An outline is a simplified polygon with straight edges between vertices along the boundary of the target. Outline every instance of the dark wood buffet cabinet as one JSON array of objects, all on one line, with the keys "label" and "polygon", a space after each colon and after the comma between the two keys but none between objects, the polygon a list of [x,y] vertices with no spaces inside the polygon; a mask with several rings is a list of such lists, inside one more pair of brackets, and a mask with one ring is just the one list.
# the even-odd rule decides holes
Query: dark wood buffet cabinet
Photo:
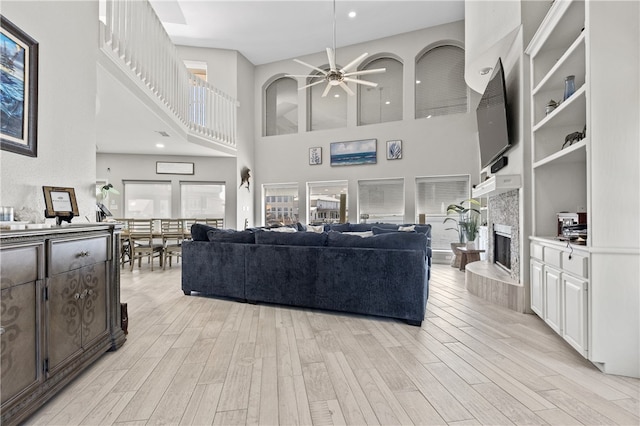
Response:
[{"label": "dark wood buffet cabinet", "polygon": [[0,232],[1,374],[0,388],[1,398],[1,425],[16,424],[24,420],[105,352],[120,348],[126,339],[121,327],[119,251],[120,225],[95,223],[40,229]]}]

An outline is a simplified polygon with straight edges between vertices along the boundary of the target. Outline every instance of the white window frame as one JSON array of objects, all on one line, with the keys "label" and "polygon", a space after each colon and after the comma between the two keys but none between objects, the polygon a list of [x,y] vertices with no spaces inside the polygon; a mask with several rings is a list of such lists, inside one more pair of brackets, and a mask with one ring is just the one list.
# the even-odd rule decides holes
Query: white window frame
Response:
[{"label": "white window frame", "polygon": [[[358,198],[357,202],[358,210],[358,216],[359,221],[364,222],[365,220],[369,223],[382,222],[402,224],[406,222],[404,221],[405,211],[405,181],[404,177],[398,177],[394,178],[368,179],[358,180]],[[363,199],[364,194],[362,188],[364,186],[374,185],[377,183],[388,185],[396,184],[402,182],[401,199],[398,203],[398,211],[387,213],[380,213],[372,211],[370,205],[369,207],[370,202],[365,203]],[[366,213],[368,217],[364,218],[361,216]]]}]

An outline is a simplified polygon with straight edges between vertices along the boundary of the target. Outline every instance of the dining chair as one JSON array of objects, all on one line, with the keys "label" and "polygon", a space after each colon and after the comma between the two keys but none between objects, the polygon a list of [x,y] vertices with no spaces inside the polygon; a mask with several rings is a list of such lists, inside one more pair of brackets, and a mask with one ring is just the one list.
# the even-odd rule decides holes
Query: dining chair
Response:
[{"label": "dining chair", "polygon": [[162,240],[163,254],[163,270],[166,269],[167,263],[172,267],[172,257],[176,256],[176,262],[178,262],[181,257],[182,251],[182,244],[185,238],[184,228],[182,219],[162,219],[161,222]]},{"label": "dining chair", "polygon": [[185,234],[185,239],[191,239],[191,226],[196,223],[198,223],[203,220],[200,219],[190,218],[182,218],[184,234]]},{"label": "dining chair", "polygon": [[126,263],[131,263],[131,253],[129,237],[129,219],[123,218],[113,219],[117,222],[122,223],[123,226],[120,235],[120,259],[121,267],[124,268]]},{"label": "dining chair", "polygon": [[130,219],[128,224],[129,230],[129,243],[131,255],[131,270],[133,270],[133,266],[136,259],[138,260],[138,267],[140,267],[142,258],[147,257],[153,272],[153,258],[158,256],[161,267],[163,264],[162,251],[162,243],[158,241],[154,241],[154,237],[153,220],[149,219]]},{"label": "dining chair", "polygon": [[208,219],[204,219],[204,223],[208,225],[214,226],[217,228],[223,228],[224,226],[224,219],[220,218],[206,218]]}]

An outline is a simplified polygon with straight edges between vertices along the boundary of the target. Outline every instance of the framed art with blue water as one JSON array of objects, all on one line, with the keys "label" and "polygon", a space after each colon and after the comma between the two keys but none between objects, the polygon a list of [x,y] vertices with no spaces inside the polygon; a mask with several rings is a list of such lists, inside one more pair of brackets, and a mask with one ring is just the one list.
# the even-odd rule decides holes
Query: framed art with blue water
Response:
[{"label": "framed art with blue water", "polygon": [[334,142],[330,144],[330,156],[331,166],[342,166],[368,164],[377,164],[377,139],[365,139],[367,140],[362,140],[342,142]]},{"label": "framed art with blue water", "polygon": [[37,157],[38,61],[38,43],[32,38],[0,14],[0,83],[0,149],[33,157]]}]

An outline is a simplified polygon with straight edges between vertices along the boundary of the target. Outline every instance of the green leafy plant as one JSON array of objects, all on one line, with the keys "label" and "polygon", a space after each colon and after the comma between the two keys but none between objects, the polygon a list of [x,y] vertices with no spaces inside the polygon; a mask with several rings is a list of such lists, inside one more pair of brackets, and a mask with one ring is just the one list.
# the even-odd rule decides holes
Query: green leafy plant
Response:
[{"label": "green leafy plant", "polygon": [[[459,204],[450,204],[447,208],[447,215],[457,215],[457,218],[451,217],[446,217],[443,223],[451,222],[455,223],[455,227],[446,228],[446,230],[454,230],[458,232],[459,240],[460,243],[464,243],[466,237],[466,241],[474,241],[479,229],[479,223],[480,211],[472,206],[480,206],[480,202],[474,199],[462,200]],[[464,203],[467,203],[469,207],[465,207]]]}]

